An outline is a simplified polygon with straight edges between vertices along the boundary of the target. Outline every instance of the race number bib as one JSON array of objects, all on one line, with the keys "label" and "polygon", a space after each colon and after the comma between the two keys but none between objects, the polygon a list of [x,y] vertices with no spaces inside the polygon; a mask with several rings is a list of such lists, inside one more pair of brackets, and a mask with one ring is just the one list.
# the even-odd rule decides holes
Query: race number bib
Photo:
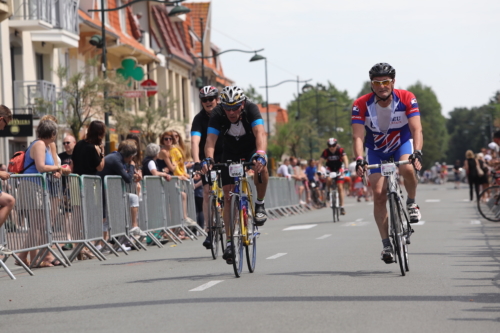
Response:
[{"label": "race number bib", "polygon": [[330,172],[329,177],[332,178],[332,179],[337,177],[338,175],[338,173],[334,172]]},{"label": "race number bib", "polygon": [[232,164],[230,165],[229,166],[229,175],[232,177],[242,177],[244,174],[243,164]]},{"label": "race number bib", "polygon": [[211,179],[212,181],[216,181],[217,179],[217,172],[215,171],[211,171]]},{"label": "race number bib", "polygon": [[381,165],[381,172],[383,176],[390,176],[395,173],[396,169],[396,165],[393,163],[387,163]]}]

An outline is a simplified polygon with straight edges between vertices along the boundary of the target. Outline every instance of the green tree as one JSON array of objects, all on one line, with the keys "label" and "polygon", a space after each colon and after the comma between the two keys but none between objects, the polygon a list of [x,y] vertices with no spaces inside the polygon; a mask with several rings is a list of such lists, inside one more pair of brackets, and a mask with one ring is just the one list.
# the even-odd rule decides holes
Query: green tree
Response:
[{"label": "green tree", "polygon": [[244,94],[253,102],[257,104],[263,104],[264,102],[264,100],[261,94],[259,94],[255,88],[252,85],[248,85],[250,86],[246,89],[244,89]]},{"label": "green tree", "polygon": [[416,95],[420,112],[423,131],[424,143],[423,151],[424,157],[424,168],[428,168],[437,161],[441,162],[445,160],[448,146],[448,132],[446,126],[446,120],[441,113],[441,106],[434,91],[429,87],[418,82],[407,89]]},{"label": "green tree", "polygon": [[361,97],[362,96],[372,92],[371,87],[371,82],[369,81],[365,81],[363,84],[361,91],[358,94],[357,98]]}]

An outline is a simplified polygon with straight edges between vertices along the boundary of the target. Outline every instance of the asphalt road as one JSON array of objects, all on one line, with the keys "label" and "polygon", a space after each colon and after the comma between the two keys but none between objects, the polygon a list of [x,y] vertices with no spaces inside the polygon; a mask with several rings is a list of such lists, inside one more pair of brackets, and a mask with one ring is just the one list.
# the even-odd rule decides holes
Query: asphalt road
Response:
[{"label": "asphalt road", "polygon": [[388,265],[380,260],[381,242],[372,214],[373,205],[348,198],[346,206],[347,213],[339,223],[331,223],[331,211],[327,209],[267,222],[258,241],[258,259],[255,273],[251,274],[245,269],[241,278],[235,278],[232,268],[220,259],[214,261],[198,240],[164,248],[148,247],[148,251],[135,252],[102,262],[95,260],[76,262],[69,268],[56,267],[35,270],[35,276],[29,276],[9,261],[18,280],[13,281],[0,270],[0,332],[160,332],[339,332],[392,332],[399,329],[406,332],[492,332],[500,330],[500,225],[481,219],[472,203],[468,201],[468,189],[455,190],[450,182],[446,185],[423,185],[419,187],[417,201],[421,208],[423,222],[416,226],[409,249],[411,270],[405,278],[401,276],[397,264]]}]

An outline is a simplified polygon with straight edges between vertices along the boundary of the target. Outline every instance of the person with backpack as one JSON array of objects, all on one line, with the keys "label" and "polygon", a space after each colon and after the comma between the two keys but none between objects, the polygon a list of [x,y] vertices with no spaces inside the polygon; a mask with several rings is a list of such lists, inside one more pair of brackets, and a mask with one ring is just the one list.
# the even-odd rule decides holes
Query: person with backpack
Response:
[{"label": "person with backpack", "polygon": [[[10,194],[0,191],[0,228],[4,224],[6,220],[13,208],[15,204],[15,200]],[[4,105],[0,105],[0,130],[4,130],[5,128],[12,119],[12,113],[10,109]],[[0,244],[0,255],[11,255],[13,252],[2,244]],[[4,171],[0,171],[0,179],[4,181],[10,179],[10,174]]]}]

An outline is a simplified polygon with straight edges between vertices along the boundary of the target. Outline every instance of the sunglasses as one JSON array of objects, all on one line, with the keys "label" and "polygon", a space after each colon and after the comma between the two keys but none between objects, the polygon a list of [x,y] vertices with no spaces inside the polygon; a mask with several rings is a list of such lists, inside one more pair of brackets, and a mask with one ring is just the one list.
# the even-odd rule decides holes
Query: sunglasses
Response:
[{"label": "sunglasses", "polygon": [[200,99],[202,103],[211,102],[215,100],[217,98],[213,97],[205,97],[207,98],[202,98]]},{"label": "sunglasses", "polygon": [[171,137],[166,137],[162,139],[165,141],[170,140],[172,140],[173,142],[173,138]]},{"label": "sunglasses", "polygon": [[225,105],[224,104],[223,109],[228,112],[234,111],[236,111],[243,105],[241,104],[235,104],[237,105],[227,106],[229,105]]},{"label": "sunglasses", "polygon": [[336,147],[338,145],[336,144],[334,145],[328,145],[328,147]]},{"label": "sunglasses", "polygon": [[394,80],[392,79],[389,79],[381,81],[372,80],[371,82],[374,86],[378,86],[380,87],[385,86],[389,86],[389,84]]},{"label": "sunglasses", "polygon": [[63,145],[68,145],[72,142],[63,142]]}]

